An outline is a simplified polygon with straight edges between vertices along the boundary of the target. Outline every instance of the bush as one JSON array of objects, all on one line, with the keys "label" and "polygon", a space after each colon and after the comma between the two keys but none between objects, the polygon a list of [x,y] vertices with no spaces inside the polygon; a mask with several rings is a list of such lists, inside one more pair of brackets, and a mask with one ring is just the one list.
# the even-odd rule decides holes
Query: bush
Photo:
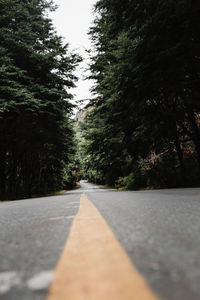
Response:
[{"label": "bush", "polygon": [[151,164],[149,170],[148,169],[146,173],[147,181],[147,186],[153,187],[156,188],[174,188],[179,186],[180,184],[180,172],[178,162],[175,156],[176,155],[168,155],[168,154],[164,156],[159,158],[154,164]]},{"label": "bush", "polygon": [[124,177],[123,181],[123,185],[125,190],[133,190],[146,187],[146,175],[142,170],[137,167],[126,177]]},{"label": "bush", "polygon": [[131,173],[126,177],[124,178],[123,183],[125,189],[134,189],[135,187],[135,177],[133,172]]}]

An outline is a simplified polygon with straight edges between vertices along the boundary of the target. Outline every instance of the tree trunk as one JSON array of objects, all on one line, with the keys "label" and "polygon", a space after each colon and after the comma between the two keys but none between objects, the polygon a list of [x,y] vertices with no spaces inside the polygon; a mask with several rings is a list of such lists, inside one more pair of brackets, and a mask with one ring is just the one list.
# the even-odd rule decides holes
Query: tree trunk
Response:
[{"label": "tree trunk", "polygon": [[6,176],[5,167],[5,163],[6,157],[5,159],[5,154],[6,153],[2,152],[0,154],[0,189],[1,195],[5,195],[6,189]]},{"label": "tree trunk", "polygon": [[184,186],[186,181],[185,174],[185,170],[183,157],[183,153],[180,142],[178,135],[178,133],[176,133],[175,140],[175,144],[176,150],[180,165],[180,176],[182,181],[182,185]]},{"label": "tree trunk", "polygon": [[199,167],[200,170],[200,131],[196,122],[195,114],[194,113],[192,109],[190,108],[188,112],[189,121],[192,133],[192,137],[195,147],[197,155],[197,159]]}]

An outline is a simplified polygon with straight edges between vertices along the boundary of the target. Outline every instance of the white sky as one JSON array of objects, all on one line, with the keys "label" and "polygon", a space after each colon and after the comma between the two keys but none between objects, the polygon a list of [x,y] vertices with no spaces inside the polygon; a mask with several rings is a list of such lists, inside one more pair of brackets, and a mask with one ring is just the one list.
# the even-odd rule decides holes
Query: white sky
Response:
[{"label": "white sky", "polygon": [[[92,10],[93,5],[97,0],[54,0],[54,3],[60,7],[54,12],[50,13],[50,17],[53,21],[53,23],[59,35],[64,36],[64,41],[70,44],[70,49],[76,50],[76,52],[87,58],[85,51],[85,49],[90,49],[91,45],[87,33],[91,24],[93,19]],[[89,90],[92,85],[92,81],[87,80],[83,80],[84,76],[86,75],[85,68],[87,68],[87,63],[85,60],[80,66],[77,71],[77,76],[81,79],[76,83],[77,87],[76,89],[70,91],[75,95],[74,99],[77,100],[91,98],[92,96]]]}]

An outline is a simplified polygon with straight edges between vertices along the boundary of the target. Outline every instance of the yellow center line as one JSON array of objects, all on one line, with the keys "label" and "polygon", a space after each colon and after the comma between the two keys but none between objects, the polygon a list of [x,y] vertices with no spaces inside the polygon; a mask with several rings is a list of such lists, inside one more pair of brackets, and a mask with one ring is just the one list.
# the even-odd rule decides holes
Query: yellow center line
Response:
[{"label": "yellow center line", "polygon": [[132,264],[130,260],[122,247],[115,237],[111,230],[94,205],[90,202],[84,194],[81,197],[80,207],[78,213],[74,219],[67,241],[55,272],[55,279],[50,288],[47,298],[47,300],[138,300],[154,300],[158,299],[150,289],[145,281]]}]

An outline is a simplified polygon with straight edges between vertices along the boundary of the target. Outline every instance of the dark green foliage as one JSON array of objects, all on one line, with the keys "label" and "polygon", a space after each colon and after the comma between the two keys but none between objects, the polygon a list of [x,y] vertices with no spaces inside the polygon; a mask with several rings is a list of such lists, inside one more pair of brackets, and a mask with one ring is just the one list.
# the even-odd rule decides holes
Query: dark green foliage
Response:
[{"label": "dark green foliage", "polygon": [[[84,165],[89,180],[95,173],[95,179],[105,183],[113,184],[120,177],[134,176],[135,187],[147,185],[163,187],[182,186],[187,184],[186,163],[188,152],[192,158],[193,162],[200,165],[200,100],[199,78],[200,74],[200,26],[198,20],[200,13],[200,6],[198,1],[181,0],[182,1],[150,0],[146,1],[136,0],[99,0],[96,5],[96,18],[90,34],[95,46],[95,53],[91,58],[91,64],[92,78],[96,80],[94,91],[98,96],[91,104],[83,133],[85,141],[85,153],[90,155]],[[143,160],[151,169],[148,174],[143,172],[144,167],[139,163]],[[156,158],[152,163],[152,157]]]},{"label": "dark green foliage", "polygon": [[70,116],[72,107],[69,101],[71,96],[68,92],[69,88],[73,87],[75,78],[73,72],[79,59],[76,55],[67,53],[67,45],[63,46],[61,38],[57,36],[50,19],[46,16],[46,11],[54,9],[51,1],[41,0],[22,1],[18,0],[1,0],[0,5],[0,188],[1,198],[8,197],[25,197],[56,190],[63,187],[66,166],[73,151],[73,134]]},{"label": "dark green foliage", "polygon": [[177,167],[178,162],[176,156],[172,154],[167,154],[169,155],[165,155],[149,166],[149,170],[147,170],[145,174],[147,181],[147,185],[151,187],[162,188],[172,188],[181,187],[182,185],[180,175],[178,171],[178,165]]}]

